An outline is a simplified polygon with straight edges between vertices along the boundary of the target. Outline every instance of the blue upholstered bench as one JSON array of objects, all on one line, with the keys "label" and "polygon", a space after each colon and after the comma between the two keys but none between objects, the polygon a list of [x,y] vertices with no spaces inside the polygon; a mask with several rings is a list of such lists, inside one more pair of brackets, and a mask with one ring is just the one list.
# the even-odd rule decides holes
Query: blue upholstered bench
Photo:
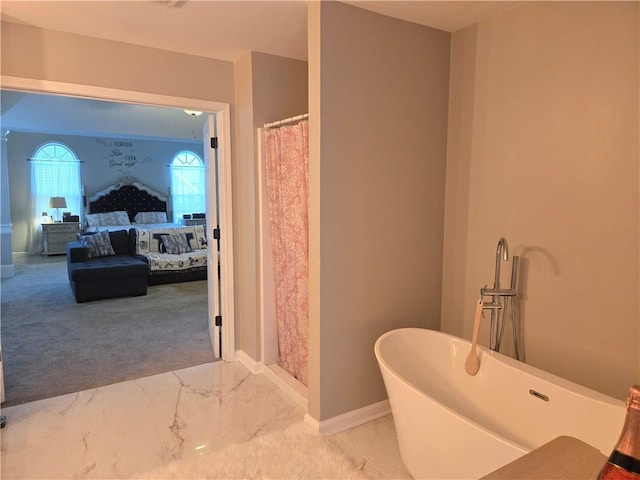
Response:
[{"label": "blue upholstered bench", "polygon": [[95,258],[89,258],[89,251],[80,241],[67,243],[67,262],[69,282],[77,303],[87,302],[93,300],[117,297],[146,295],[149,275],[149,265],[144,261],[129,254],[128,235],[127,230],[108,232],[115,255],[104,256]]}]

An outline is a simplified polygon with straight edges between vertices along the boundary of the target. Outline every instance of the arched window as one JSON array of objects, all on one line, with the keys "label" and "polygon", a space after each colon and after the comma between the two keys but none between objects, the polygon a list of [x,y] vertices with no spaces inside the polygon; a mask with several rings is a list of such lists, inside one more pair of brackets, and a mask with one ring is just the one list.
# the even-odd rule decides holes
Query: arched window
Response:
[{"label": "arched window", "polygon": [[46,212],[57,220],[61,219],[56,215],[63,214],[50,206],[50,197],[64,197],[67,206],[61,210],[76,215],[82,215],[82,195],[80,162],[77,156],[70,147],[58,142],[49,142],[40,146],[31,157],[31,185],[32,203],[31,208],[35,228],[42,220],[42,213]]},{"label": "arched window", "polygon": [[202,159],[195,153],[191,151],[181,151],[174,156],[171,162],[171,190],[173,217],[174,222],[178,222],[182,218],[184,214],[204,213],[206,208],[205,173],[205,168]]}]

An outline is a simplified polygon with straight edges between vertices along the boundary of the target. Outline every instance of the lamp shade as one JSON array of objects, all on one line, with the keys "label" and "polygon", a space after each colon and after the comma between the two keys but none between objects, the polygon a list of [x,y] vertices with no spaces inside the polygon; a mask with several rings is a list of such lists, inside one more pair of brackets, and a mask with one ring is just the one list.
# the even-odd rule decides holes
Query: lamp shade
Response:
[{"label": "lamp shade", "polygon": [[49,206],[51,208],[66,208],[67,206],[65,197],[50,197]]}]

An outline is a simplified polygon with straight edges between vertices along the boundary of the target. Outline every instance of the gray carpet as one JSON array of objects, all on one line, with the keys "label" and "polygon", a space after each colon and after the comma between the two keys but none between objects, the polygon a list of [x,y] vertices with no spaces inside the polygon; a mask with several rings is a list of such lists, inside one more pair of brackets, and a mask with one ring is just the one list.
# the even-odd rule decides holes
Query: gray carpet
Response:
[{"label": "gray carpet", "polygon": [[150,286],[146,296],[102,300],[76,304],[67,279],[66,256],[44,258],[37,256],[16,257],[14,277],[1,280],[1,338],[6,400],[4,407],[210,362],[214,361],[207,323],[207,281],[202,281]]}]

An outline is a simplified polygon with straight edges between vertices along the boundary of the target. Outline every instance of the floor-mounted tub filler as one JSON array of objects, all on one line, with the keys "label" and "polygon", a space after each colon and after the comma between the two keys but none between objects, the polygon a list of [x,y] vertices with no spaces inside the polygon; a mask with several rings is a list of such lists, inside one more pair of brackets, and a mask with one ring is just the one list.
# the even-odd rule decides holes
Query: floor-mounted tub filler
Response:
[{"label": "floor-mounted tub filler", "polygon": [[469,479],[482,477],[509,462],[561,435],[573,436],[599,449],[607,456],[616,442],[625,417],[625,407],[623,402],[566,380],[483,347],[478,347],[480,366],[478,373],[472,377],[465,370],[465,360],[470,351],[470,342],[448,334],[431,330],[407,328],[386,332],[375,343],[375,352],[389,397],[401,455],[405,465],[414,478],[451,479]]}]

